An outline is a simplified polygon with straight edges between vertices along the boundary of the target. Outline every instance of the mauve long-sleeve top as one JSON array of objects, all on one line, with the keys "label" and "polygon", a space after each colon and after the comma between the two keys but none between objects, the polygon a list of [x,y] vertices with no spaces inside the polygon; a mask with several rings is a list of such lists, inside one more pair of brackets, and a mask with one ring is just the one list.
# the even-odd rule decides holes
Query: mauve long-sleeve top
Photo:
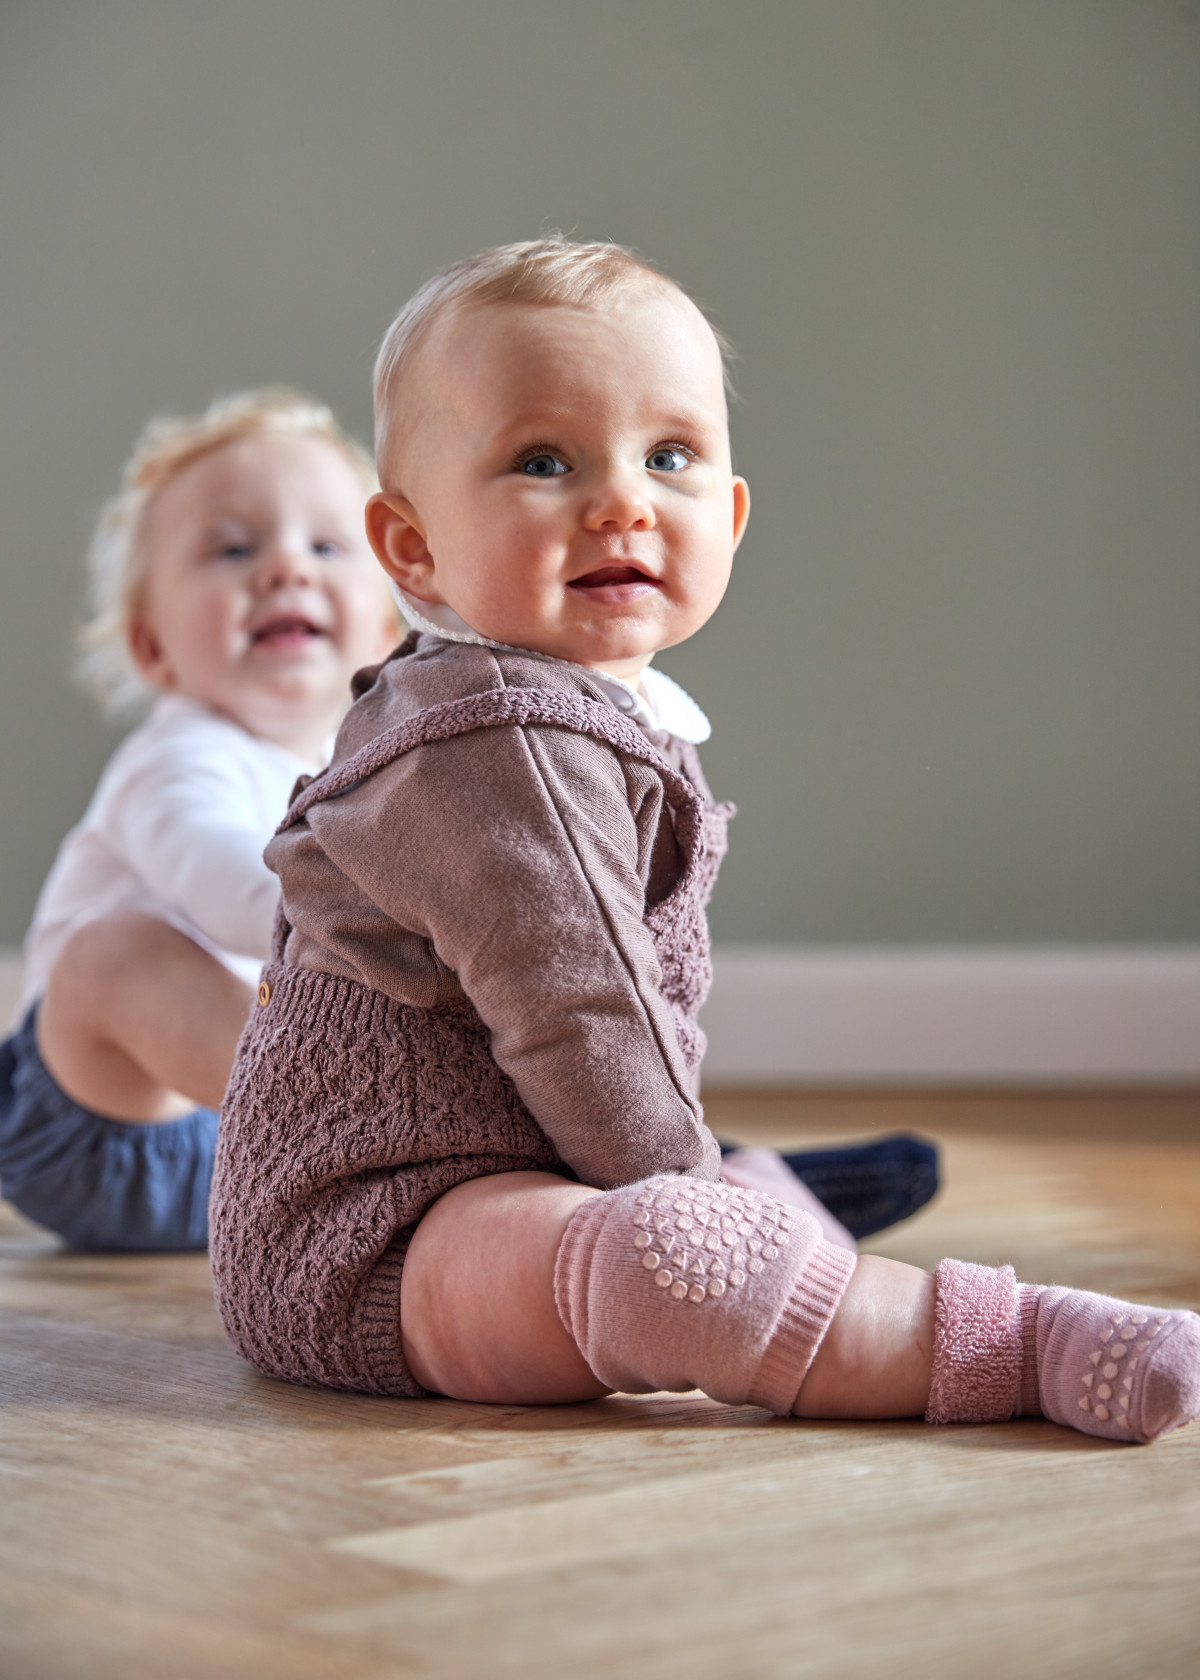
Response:
[{"label": "mauve long-sleeve top", "polygon": [[[669,894],[683,866],[659,770],[592,735],[542,722],[485,729],[419,745],[334,798],[313,805],[302,822],[276,836],[265,858],[280,878],[289,933],[283,957],[289,965],[355,981],[420,1009],[469,999],[490,1034],[491,1053],[564,1163],[584,1182],[605,1189],[663,1169],[716,1179],[720,1163],[661,982],[662,974],[645,912]],[[382,666],[342,726],[333,766],[386,731],[428,709],[471,695],[531,687],[613,704],[582,666],[425,636],[406,654]],[[689,778],[708,802],[693,752],[668,736],[654,735],[651,744]]]}]

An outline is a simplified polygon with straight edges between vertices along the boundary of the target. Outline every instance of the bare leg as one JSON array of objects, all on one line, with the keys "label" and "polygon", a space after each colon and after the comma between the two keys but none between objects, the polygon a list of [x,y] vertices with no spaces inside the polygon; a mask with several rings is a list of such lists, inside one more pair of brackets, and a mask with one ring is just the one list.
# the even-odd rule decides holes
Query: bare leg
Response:
[{"label": "bare leg", "polygon": [[419,1222],[406,1257],[402,1277],[403,1346],[412,1373],[426,1388],[455,1398],[500,1403],[551,1404],[593,1399],[609,1392],[592,1374],[562,1324],[555,1305],[553,1281],[557,1251],[570,1216],[581,1202],[601,1193],[551,1175],[531,1172],[499,1175],[462,1184],[444,1195]]},{"label": "bare leg", "polygon": [[[536,1404],[592,1399],[612,1388],[679,1390],[699,1381],[710,1396],[815,1418],[927,1418],[932,1422],[989,1422],[1032,1413],[1109,1439],[1148,1442],[1200,1416],[1200,1317],[1063,1288],[1019,1285],[1012,1272],[945,1260],[935,1275],[872,1255],[853,1263],[842,1249],[819,1239],[815,1221],[756,1194],[662,1177],[604,1195],[540,1173],[477,1180],[448,1193],[419,1224],[403,1272],[402,1335],[413,1373],[430,1389],[465,1399]],[[560,1320],[554,1296],[556,1271],[565,1322]]]},{"label": "bare leg", "polygon": [[935,1291],[933,1275],[918,1268],[875,1255],[862,1255],[837,1312],[811,1366],[794,1407],[795,1415],[816,1418],[898,1418],[924,1415],[929,1401],[933,1355]]},{"label": "bare leg", "polygon": [[[431,1390],[461,1399],[530,1404],[558,1403],[594,1398],[607,1391],[590,1372],[559,1318],[554,1298],[554,1266],[565,1227],[579,1203],[599,1193],[549,1175],[523,1172],[475,1180],[445,1194],[418,1225],[403,1269],[402,1317],[405,1354],[416,1378]],[[903,1417],[923,1414],[929,1395],[933,1324],[933,1279],[920,1269],[864,1255],[805,1380],[798,1414],[829,1417]]]},{"label": "bare leg", "polygon": [[198,1104],[216,1108],[222,1101],[237,1042],[252,1001],[251,989],[176,928],[142,913],[121,910],[83,926],[67,941],[54,967],[36,1019],[39,1050],[53,1079],[78,1103],[112,1118],[137,1122],[171,1120]]}]

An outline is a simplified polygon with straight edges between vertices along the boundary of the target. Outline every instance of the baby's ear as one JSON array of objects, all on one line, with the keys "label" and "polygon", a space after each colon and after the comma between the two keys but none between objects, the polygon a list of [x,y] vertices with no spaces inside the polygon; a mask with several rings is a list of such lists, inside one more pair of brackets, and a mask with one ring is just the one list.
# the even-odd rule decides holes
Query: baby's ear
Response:
[{"label": "baby's ear", "polygon": [[441,602],[434,583],[434,562],[415,508],[403,495],[387,492],[378,492],[370,497],[365,508],[366,532],[376,556],[386,572],[402,590],[430,603]]},{"label": "baby's ear", "polygon": [[146,681],[159,688],[167,689],[172,686],[173,674],[160,640],[152,626],[144,618],[135,618],[129,625],[126,638],[131,657],[139,673]]},{"label": "baby's ear", "polygon": [[744,534],[750,511],[750,496],[749,487],[745,479],[736,475],[733,480],[733,540],[735,552]]}]

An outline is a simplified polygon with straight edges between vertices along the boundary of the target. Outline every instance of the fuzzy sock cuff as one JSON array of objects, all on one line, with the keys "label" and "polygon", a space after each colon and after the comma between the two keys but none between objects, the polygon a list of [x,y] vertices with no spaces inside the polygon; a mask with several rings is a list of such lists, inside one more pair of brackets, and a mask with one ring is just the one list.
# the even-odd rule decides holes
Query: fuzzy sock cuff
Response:
[{"label": "fuzzy sock cuff", "polygon": [[1146,1307],[1086,1291],[1017,1284],[1011,1268],[997,1270],[944,1259],[936,1271],[935,1338],[931,1394],[926,1420],[933,1423],[1002,1421],[1015,1415],[1037,1415],[1113,1440],[1148,1442],[1189,1422],[1200,1413],[1200,1318],[1192,1312]]},{"label": "fuzzy sock cuff", "polygon": [[1004,1421],[1014,1416],[1022,1396],[1022,1327],[1018,1288],[1012,1267],[996,1269],[944,1259],[935,1270],[935,1332],[931,1392],[925,1420],[931,1423]]}]

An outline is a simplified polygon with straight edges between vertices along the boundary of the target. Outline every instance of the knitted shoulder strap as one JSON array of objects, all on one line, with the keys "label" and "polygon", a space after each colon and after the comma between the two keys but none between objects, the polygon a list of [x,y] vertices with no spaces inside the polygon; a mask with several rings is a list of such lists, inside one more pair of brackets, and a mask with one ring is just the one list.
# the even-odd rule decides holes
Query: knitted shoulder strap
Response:
[{"label": "knitted shoulder strap", "polygon": [[314,804],[341,796],[389,763],[420,746],[486,728],[534,724],[556,726],[604,740],[627,755],[653,765],[663,782],[668,802],[683,819],[680,840],[686,852],[690,852],[693,829],[698,835],[702,805],[696,790],[653,747],[638,728],[608,704],[585,696],[539,689],[511,688],[468,696],[427,709],[404,723],[386,730],[346,760],[310,780],[295,797],[276,833],[282,833],[301,820]]}]

